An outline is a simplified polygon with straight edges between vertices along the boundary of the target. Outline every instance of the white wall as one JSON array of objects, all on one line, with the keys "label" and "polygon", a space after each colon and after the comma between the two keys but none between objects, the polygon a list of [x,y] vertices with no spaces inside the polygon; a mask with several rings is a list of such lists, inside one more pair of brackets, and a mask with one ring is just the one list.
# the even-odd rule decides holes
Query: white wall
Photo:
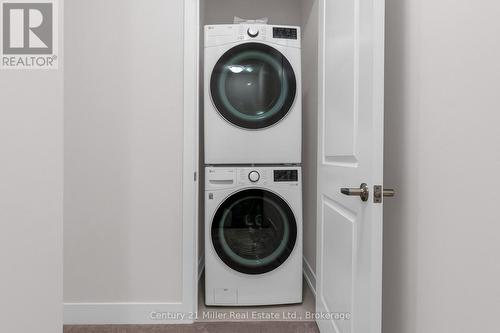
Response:
[{"label": "white wall", "polygon": [[500,220],[496,209],[499,205],[500,171],[500,93],[500,3],[496,1],[433,1],[387,0],[386,115],[386,136],[385,185],[398,187],[398,197],[393,200],[387,200],[385,205],[384,280],[384,333],[499,332],[498,316],[500,308]]},{"label": "white wall", "polygon": [[301,5],[302,27],[302,71],[303,89],[302,93],[303,101],[303,153],[302,157],[303,175],[303,185],[304,249],[305,271],[312,284],[315,284],[316,256],[316,223],[317,205],[316,201],[317,193],[317,131],[318,125],[317,121],[318,109],[318,25],[318,0],[303,0]]},{"label": "white wall", "polygon": [[199,151],[198,159],[199,163],[199,175],[198,190],[199,195],[198,210],[199,214],[198,219],[198,253],[199,277],[200,279],[203,272],[204,264],[204,246],[205,230],[204,225],[205,221],[204,190],[205,183],[204,166],[204,86],[204,82],[203,78],[204,74],[204,36],[205,14],[206,3],[214,0],[199,0],[199,31],[198,58],[199,62],[198,91],[199,99],[198,103],[199,121],[199,135],[198,139]]},{"label": "white wall", "polygon": [[70,303],[182,302],[182,200],[183,114],[183,1],[148,0],[91,0],[68,2],[66,6],[67,68],[65,75],[65,155],[64,301]]},{"label": "white wall", "polygon": [[59,2],[60,13],[59,18],[60,35],[59,40],[59,70],[0,70],[0,293],[0,332],[23,333],[30,332],[53,333],[62,332],[62,265],[63,135],[63,109],[62,96],[63,92],[62,33],[62,3]]},{"label": "white wall", "polygon": [[205,7],[205,13],[204,18],[205,24],[232,24],[235,15],[247,19],[253,19],[269,17],[269,24],[301,25],[301,14],[300,10],[301,6],[301,0],[254,0],[250,1],[242,0],[203,0],[206,2]]}]

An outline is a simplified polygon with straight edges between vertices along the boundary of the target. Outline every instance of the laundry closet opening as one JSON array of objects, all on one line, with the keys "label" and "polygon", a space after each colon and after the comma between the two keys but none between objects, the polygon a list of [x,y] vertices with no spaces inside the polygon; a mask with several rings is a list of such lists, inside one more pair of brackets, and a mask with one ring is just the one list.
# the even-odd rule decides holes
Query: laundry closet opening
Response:
[{"label": "laundry closet opening", "polygon": [[[200,67],[199,88],[200,124],[199,251],[200,284],[198,302],[200,320],[264,319],[281,320],[305,318],[305,313],[315,311],[316,223],[318,64],[318,0],[200,0]],[[205,44],[221,40],[215,37],[207,42],[205,25],[233,25],[236,17],[248,20],[268,19],[267,25],[257,21],[254,25],[245,22],[232,28],[239,31],[231,36],[245,35],[243,42],[234,47],[216,45],[220,54],[209,54],[206,59]],[[226,277],[221,276],[218,284],[209,283],[214,288],[206,293],[203,269],[211,259],[238,281],[224,285]],[[239,136],[265,129],[270,134],[237,148]],[[297,289],[289,280],[300,269],[299,288],[304,288],[301,297],[296,297]],[[249,292],[234,286],[238,284],[254,283],[259,288],[247,296]],[[268,38],[279,38],[277,46],[264,42]],[[264,228],[266,220],[273,225],[272,233]],[[212,114],[203,107],[207,105],[217,111]],[[240,223],[251,235],[241,233]],[[256,188],[245,188],[247,184],[260,184]],[[254,315],[262,318],[251,318],[254,307],[258,310]],[[299,317],[283,317],[286,312]],[[295,261],[295,267],[282,266]],[[289,292],[280,288],[288,283]],[[242,74],[246,75],[244,80],[239,80]],[[207,247],[212,253],[204,253]],[[233,42],[228,36],[228,44]]]}]

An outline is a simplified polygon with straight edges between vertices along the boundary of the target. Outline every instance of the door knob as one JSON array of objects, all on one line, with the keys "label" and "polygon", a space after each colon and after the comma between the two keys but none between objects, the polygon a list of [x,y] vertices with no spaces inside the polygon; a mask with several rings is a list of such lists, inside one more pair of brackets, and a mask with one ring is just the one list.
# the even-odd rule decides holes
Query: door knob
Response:
[{"label": "door knob", "polygon": [[345,195],[350,196],[359,196],[362,201],[364,202],[368,201],[369,195],[369,189],[367,184],[366,183],[362,183],[359,188],[341,188],[340,192]]}]

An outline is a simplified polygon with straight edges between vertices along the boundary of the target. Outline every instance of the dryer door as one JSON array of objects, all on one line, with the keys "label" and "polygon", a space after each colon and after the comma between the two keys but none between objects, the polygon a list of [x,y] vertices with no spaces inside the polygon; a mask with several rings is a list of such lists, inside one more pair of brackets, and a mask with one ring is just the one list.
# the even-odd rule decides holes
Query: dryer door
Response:
[{"label": "dryer door", "polygon": [[296,78],[291,65],[284,55],[274,48],[260,43],[245,43],[232,48],[221,57],[213,69],[210,82],[210,87],[212,100],[221,116],[236,126],[248,129],[260,129],[268,127],[278,122],[286,116],[293,104],[296,94]]},{"label": "dryer door", "polygon": [[247,274],[261,274],[274,270],[287,260],[294,248],[297,237],[297,224],[293,213],[290,207],[282,198],[271,192],[259,189],[249,189],[235,193],[223,202],[216,212],[212,221],[211,232],[212,243],[219,257],[226,265],[235,270]]}]

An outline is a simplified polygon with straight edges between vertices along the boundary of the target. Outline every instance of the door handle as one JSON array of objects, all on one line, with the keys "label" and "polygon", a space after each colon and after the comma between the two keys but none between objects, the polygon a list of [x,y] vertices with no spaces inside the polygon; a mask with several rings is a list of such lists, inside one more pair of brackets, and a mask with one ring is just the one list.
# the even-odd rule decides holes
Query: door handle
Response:
[{"label": "door handle", "polygon": [[341,188],[340,191],[343,194],[349,196],[359,196],[362,201],[364,202],[368,201],[369,197],[369,189],[367,184],[366,183],[362,183],[359,188]]}]

